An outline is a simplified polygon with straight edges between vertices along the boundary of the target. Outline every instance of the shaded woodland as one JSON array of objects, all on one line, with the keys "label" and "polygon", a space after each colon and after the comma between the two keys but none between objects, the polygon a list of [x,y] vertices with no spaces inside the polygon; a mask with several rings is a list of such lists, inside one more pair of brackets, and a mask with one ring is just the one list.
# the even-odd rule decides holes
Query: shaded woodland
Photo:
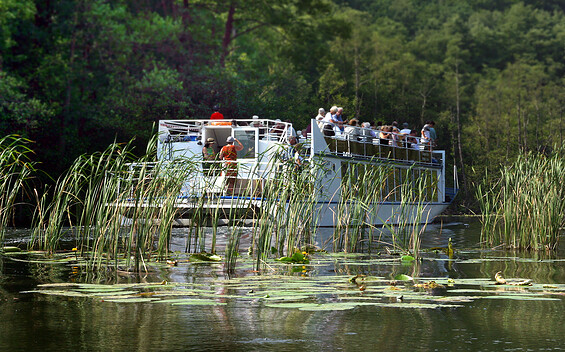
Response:
[{"label": "shaded woodland", "polygon": [[343,106],[347,118],[355,117],[362,121],[407,122],[419,130],[426,120],[436,121],[440,148],[448,151],[450,165],[456,165],[466,192],[460,201],[471,205],[473,182],[515,159],[521,151],[549,150],[562,142],[564,132],[565,4],[561,1],[519,1],[453,0],[430,2],[411,0],[224,0],[59,0],[0,0],[0,133],[4,135],[17,133],[34,141],[33,149],[42,169],[56,178],[78,155],[103,150],[113,141],[126,142],[133,138],[141,155],[158,119],[208,118],[215,104],[227,118],[248,118],[254,115],[293,121],[299,129],[305,127],[320,107]]}]

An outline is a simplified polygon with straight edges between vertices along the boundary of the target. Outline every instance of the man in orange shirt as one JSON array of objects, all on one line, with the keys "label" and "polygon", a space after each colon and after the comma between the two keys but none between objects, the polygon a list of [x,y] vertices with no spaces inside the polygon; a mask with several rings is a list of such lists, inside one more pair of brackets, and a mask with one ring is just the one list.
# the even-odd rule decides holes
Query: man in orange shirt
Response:
[{"label": "man in orange shirt", "polygon": [[[219,160],[226,160],[225,169],[225,173],[227,184],[227,192],[229,195],[233,195],[234,189],[236,182],[238,172],[236,160],[237,160],[237,152],[243,150],[243,146],[240,141],[233,137],[229,136],[226,141],[227,145],[223,146],[219,154]],[[238,145],[235,145],[234,142],[237,142]]]}]

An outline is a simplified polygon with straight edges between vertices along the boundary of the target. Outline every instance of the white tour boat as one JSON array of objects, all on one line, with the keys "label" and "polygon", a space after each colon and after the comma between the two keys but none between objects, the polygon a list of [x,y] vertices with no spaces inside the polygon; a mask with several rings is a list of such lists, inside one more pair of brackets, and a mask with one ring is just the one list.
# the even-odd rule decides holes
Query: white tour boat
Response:
[{"label": "white tour boat", "polygon": [[[314,177],[313,188],[318,226],[336,226],[340,212],[349,201],[342,196],[342,185],[345,173],[359,165],[388,169],[385,181],[367,191],[372,192],[371,203],[365,206],[365,212],[371,215],[363,220],[374,225],[402,223],[429,223],[447,207],[453,199],[457,190],[446,186],[445,151],[413,147],[420,139],[414,136],[411,144],[406,140],[397,142],[380,140],[371,136],[371,130],[358,127],[354,136],[343,134],[325,136],[320,129],[316,120],[311,120],[311,131],[306,138],[299,137],[300,153],[303,163],[300,172],[310,172]],[[282,166],[280,154],[289,149],[288,136],[295,133],[292,124],[275,120],[254,118],[243,120],[163,120],[159,121],[158,162],[179,165],[178,160],[193,160],[199,171],[186,179],[175,203],[177,210],[177,224],[183,225],[183,219],[190,219],[190,213],[196,205],[222,210],[225,215],[250,217],[258,211],[268,211],[263,192],[269,182],[281,173],[294,172]],[[203,162],[202,151],[203,145],[210,137],[215,140],[215,151],[219,152],[229,136],[236,138],[244,147],[237,154],[238,173],[235,188],[231,194],[226,194],[226,178],[220,170],[223,161]],[[401,185],[418,177],[426,177],[427,190],[416,200],[402,198]],[[216,164],[215,172],[210,172],[207,163]],[[214,201],[198,202],[194,199],[205,197]],[[274,216],[284,216],[279,210]]]}]

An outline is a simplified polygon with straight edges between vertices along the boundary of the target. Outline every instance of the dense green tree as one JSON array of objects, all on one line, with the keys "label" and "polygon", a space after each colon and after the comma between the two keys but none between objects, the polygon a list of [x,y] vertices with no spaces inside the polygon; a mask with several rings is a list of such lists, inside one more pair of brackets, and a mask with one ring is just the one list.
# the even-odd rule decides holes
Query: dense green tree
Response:
[{"label": "dense green tree", "polygon": [[409,0],[286,0],[272,2],[249,0],[88,0],[4,0],[0,2],[0,128],[4,134],[17,132],[37,141],[37,158],[44,162],[44,168],[56,174],[80,153],[104,149],[112,140],[126,141],[135,136],[140,147],[146,145],[153,123],[161,119],[206,118],[217,103],[228,118],[247,118],[256,114],[266,118],[290,119],[302,129],[319,107],[344,106],[347,115],[364,121],[407,122],[417,130],[425,120],[435,120],[440,139],[438,147],[449,151],[449,161],[457,163],[468,186],[481,171],[512,159],[519,150],[537,150],[561,141],[564,131],[565,22],[563,5],[558,1],[519,0],[491,1],[480,0],[428,2]]}]

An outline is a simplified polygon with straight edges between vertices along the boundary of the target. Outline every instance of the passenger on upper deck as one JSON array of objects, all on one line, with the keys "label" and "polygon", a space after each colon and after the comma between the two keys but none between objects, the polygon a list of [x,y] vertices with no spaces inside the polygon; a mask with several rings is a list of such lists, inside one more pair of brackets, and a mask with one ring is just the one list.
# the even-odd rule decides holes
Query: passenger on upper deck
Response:
[{"label": "passenger on upper deck", "polygon": [[411,133],[411,128],[410,130],[409,125],[406,121],[404,124],[403,122],[403,127],[400,131],[401,134],[408,135]]},{"label": "passenger on upper deck", "polygon": [[286,127],[284,123],[279,119],[277,119],[275,124],[270,130],[269,133],[273,134],[280,137],[285,129]]},{"label": "passenger on upper deck", "polygon": [[215,105],[213,109],[214,111],[211,116],[210,119],[213,120],[219,120],[224,119],[224,115],[219,112],[219,106],[217,105]]},{"label": "passenger on upper deck", "polygon": [[400,136],[400,131],[394,124],[392,127],[391,141],[391,145],[397,147],[401,146],[401,142],[403,138],[401,134]]},{"label": "passenger on upper deck", "polygon": [[347,138],[347,139],[357,141],[357,137],[360,135],[359,130],[357,126],[358,124],[358,120],[356,119],[351,119],[348,124],[346,128],[345,126],[344,133]]},{"label": "passenger on upper deck", "polygon": [[380,133],[379,132],[380,144],[383,145],[389,145],[392,138],[392,126],[381,126]]},{"label": "passenger on upper deck", "polygon": [[432,146],[432,142],[430,134],[430,125],[428,120],[425,125],[423,127],[421,131],[421,136],[420,141],[423,148],[424,149],[429,149],[431,152]]},{"label": "passenger on upper deck", "polygon": [[347,120],[343,120],[343,108],[339,106],[334,119],[338,121],[338,126],[342,133],[343,131],[344,133],[344,125],[349,123],[348,122]]},{"label": "passenger on upper deck", "polygon": [[[318,127],[319,127],[321,132],[323,132],[323,125],[322,121],[325,115],[325,109],[323,108],[319,108],[318,111],[318,115],[314,118],[317,122]],[[311,123],[309,122],[306,127],[306,128],[302,130],[302,136],[306,139],[311,132]]]},{"label": "passenger on upper deck", "polygon": [[284,122],[288,124],[287,127],[287,134],[288,136],[292,136],[297,137],[297,133],[292,124],[290,120],[285,120]]},{"label": "passenger on upper deck", "polygon": [[413,149],[419,150],[418,135],[418,134],[417,130],[412,130],[408,137],[407,136],[407,141],[409,145],[406,147]]},{"label": "passenger on upper deck", "polygon": [[365,142],[372,142],[373,138],[377,138],[377,135],[373,129],[371,127],[371,123],[369,122],[363,122],[362,125],[361,135],[363,136],[362,139]]},{"label": "passenger on upper deck", "polygon": [[430,129],[430,137],[432,146],[435,147],[437,143],[437,136],[434,126],[435,128],[435,122],[432,120],[429,121]]},{"label": "passenger on upper deck", "polygon": [[318,111],[318,115],[314,118],[317,120],[321,120],[325,117],[326,113],[325,109],[323,108],[319,108]]},{"label": "passenger on upper deck", "polygon": [[336,114],[338,109],[337,106],[333,106],[329,109],[331,110],[324,116],[323,120],[324,124],[331,124],[332,126],[339,123],[339,121],[335,119]]}]

